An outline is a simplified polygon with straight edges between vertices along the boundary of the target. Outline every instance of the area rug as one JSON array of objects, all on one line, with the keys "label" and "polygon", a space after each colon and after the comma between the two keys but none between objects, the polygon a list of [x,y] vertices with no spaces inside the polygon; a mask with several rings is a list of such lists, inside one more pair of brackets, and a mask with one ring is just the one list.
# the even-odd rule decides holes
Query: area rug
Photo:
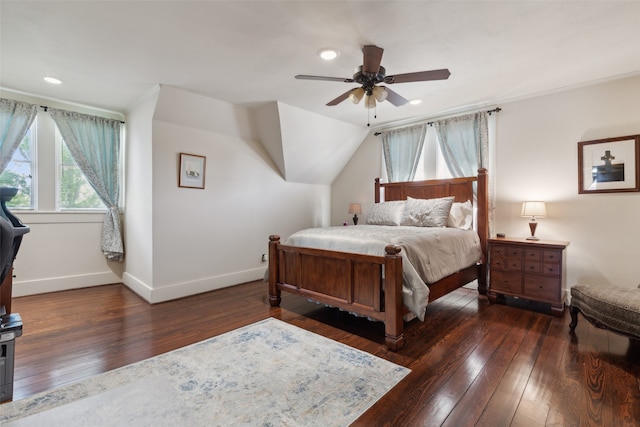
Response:
[{"label": "area rug", "polygon": [[155,426],[348,426],[409,373],[409,369],[281,321],[270,318],[195,344],[24,399],[0,405],[0,426]]}]

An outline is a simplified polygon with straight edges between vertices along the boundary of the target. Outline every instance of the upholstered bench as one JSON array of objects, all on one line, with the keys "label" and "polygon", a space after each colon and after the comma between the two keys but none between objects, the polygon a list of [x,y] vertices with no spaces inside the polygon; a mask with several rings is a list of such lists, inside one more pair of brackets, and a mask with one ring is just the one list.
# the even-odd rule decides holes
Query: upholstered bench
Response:
[{"label": "upholstered bench", "polygon": [[570,329],[573,331],[577,325],[577,316],[579,311],[590,322],[597,327],[610,330],[629,337],[635,340],[640,340],[640,288],[625,288],[579,284],[571,288],[571,299],[570,310],[571,318]]}]

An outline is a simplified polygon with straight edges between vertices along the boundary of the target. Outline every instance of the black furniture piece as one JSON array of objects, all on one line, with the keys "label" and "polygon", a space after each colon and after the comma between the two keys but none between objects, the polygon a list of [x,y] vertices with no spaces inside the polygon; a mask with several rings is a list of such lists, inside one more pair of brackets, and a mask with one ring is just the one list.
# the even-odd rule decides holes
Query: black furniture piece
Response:
[{"label": "black furniture piece", "polygon": [[24,224],[7,209],[6,202],[12,199],[17,193],[17,188],[0,187],[0,324],[0,403],[12,400],[13,394],[14,361],[15,349],[15,338],[22,336],[22,321],[19,313],[11,313],[12,275],[13,263],[21,244],[23,236],[29,232],[30,228]]}]

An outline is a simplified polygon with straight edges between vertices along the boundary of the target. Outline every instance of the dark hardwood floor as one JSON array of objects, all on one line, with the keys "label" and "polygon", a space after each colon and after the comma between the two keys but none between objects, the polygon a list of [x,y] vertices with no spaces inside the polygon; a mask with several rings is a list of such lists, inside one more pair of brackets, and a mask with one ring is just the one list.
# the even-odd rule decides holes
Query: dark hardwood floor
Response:
[{"label": "dark hardwood floor", "polygon": [[575,334],[570,334],[568,309],[562,319],[545,313],[545,308],[515,299],[494,306],[475,291],[462,288],[429,305],[426,322],[412,321],[406,326],[406,346],[395,354],[384,346],[383,325],[315,304],[299,297],[284,293],[281,308],[271,308],[267,301],[267,284],[258,281],[161,304],[149,305],[123,285],[113,285],[17,298],[13,299],[13,310],[23,316],[24,335],[16,340],[14,399],[20,399],[54,387],[141,360],[223,333],[268,317],[273,317],[360,349],[412,369],[408,376],[362,416],[354,425],[361,426],[387,425],[392,426],[439,425],[454,426],[640,426],[640,346],[631,346],[628,339],[594,327],[581,317]]}]

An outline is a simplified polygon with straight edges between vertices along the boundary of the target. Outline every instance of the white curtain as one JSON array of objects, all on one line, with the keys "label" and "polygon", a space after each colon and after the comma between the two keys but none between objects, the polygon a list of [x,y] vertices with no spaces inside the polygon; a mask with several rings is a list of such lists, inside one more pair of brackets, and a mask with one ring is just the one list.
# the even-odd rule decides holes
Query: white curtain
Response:
[{"label": "white curtain", "polygon": [[89,183],[94,189],[108,210],[103,224],[102,243],[102,251],[107,259],[122,261],[124,257],[124,248],[122,236],[122,228],[118,203],[120,195],[120,147],[121,121],[73,112],[49,108],[48,110],[57,126],[72,156]]},{"label": "white curtain", "polygon": [[414,179],[422,150],[426,133],[427,124],[420,125],[386,131],[382,134],[383,146],[383,151],[388,181],[395,182],[410,181]]},{"label": "white curtain", "polygon": [[7,99],[0,99],[0,173],[3,172],[11,160],[13,154],[20,144],[34,120],[37,113],[37,106],[33,104]]}]

